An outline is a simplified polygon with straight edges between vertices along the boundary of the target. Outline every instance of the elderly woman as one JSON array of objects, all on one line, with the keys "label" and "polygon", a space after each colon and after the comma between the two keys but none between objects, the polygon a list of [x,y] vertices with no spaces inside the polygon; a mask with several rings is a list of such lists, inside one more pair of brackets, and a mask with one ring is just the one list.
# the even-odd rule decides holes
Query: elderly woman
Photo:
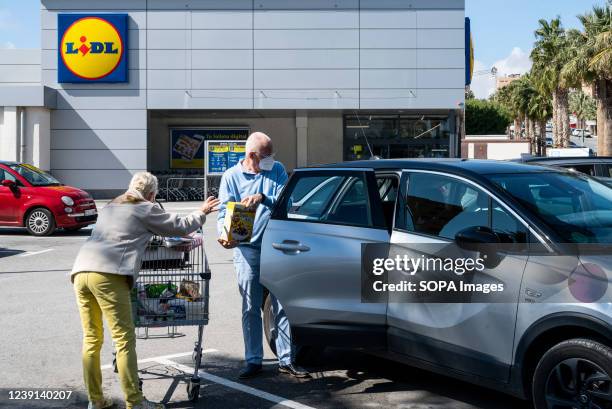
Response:
[{"label": "elderly woman", "polygon": [[209,197],[198,210],[185,217],[167,213],[154,203],[158,187],[157,178],[150,173],[142,172],[134,175],[126,193],[116,198],[101,210],[97,223],[90,237],[80,250],[73,267],[71,276],[75,291],[83,328],[83,349],[82,358],[85,384],[88,392],[90,409],[101,409],[113,406],[113,402],[103,396],[100,361],[100,353],[103,341],[103,316],[108,325],[116,348],[116,358],[120,382],[128,409],[152,408],[157,409],[165,407],[146,400],[139,388],[135,333],[130,300],[130,292],[138,274],[146,246],[153,235],[168,236],[183,236],[195,231],[203,225],[207,214],[215,210],[219,203],[217,199]]}]

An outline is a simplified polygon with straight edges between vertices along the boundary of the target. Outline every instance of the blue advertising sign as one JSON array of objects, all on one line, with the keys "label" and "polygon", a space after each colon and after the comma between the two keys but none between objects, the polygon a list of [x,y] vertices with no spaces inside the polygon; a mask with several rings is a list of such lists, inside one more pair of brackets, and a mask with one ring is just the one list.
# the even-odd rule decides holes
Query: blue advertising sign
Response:
[{"label": "blue advertising sign", "polygon": [[116,83],[128,81],[128,14],[58,14],[58,83]]},{"label": "blue advertising sign", "polygon": [[208,141],[207,144],[208,159],[207,166],[207,175],[223,174],[228,169],[236,165],[239,161],[245,157],[245,153],[246,141]]},{"label": "blue advertising sign", "polygon": [[468,86],[471,84],[473,78],[474,64],[474,50],[472,34],[471,29],[471,22],[470,18],[466,17],[465,20],[465,85]]}]

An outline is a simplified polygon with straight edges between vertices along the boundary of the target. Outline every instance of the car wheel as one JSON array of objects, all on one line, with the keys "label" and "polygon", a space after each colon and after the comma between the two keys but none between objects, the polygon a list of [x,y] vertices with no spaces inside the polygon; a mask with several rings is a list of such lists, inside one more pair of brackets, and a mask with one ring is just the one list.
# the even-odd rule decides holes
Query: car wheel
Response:
[{"label": "car wheel", "polygon": [[25,221],[25,226],[29,233],[35,236],[46,236],[52,234],[55,230],[55,222],[54,218],[52,214],[49,210],[42,208],[36,208],[31,211],[28,214]]},{"label": "car wheel", "polygon": [[[263,310],[263,322],[265,338],[272,352],[276,355],[276,343],[277,331],[275,325],[275,316],[271,301],[272,297],[268,295],[265,300],[262,308]],[[325,347],[319,346],[293,345],[296,349],[295,356],[296,363],[303,365],[307,365],[313,363],[316,359],[323,351]]]},{"label": "car wheel", "polygon": [[262,308],[263,310],[263,320],[264,332],[266,340],[272,352],[276,355],[276,338],[277,334],[275,324],[275,317],[271,301],[271,297],[268,295],[265,300]]},{"label": "car wheel", "polygon": [[532,388],[534,405],[536,409],[591,409],[612,409],[612,348],[589,339],[572,339],[558,344],[545,353],[539,362],[534,373]]}]

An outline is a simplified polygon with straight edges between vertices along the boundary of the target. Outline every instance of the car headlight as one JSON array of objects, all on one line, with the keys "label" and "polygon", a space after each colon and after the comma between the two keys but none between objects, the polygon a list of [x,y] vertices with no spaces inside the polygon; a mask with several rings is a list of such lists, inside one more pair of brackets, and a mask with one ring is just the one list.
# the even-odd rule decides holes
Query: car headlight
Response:
[{"label": "car headlight", "polygon": [[71,198],[67,196],[62,196],[61,199],[64,204],[68,206],[73,206],[74,204],[74,200]]}]

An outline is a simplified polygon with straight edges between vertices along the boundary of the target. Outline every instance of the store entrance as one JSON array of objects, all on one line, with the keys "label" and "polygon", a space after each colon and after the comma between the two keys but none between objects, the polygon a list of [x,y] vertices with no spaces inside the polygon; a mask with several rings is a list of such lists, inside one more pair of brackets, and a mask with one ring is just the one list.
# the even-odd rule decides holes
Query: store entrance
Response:
[{"label": "store entrance", "polygon": [[367,159],[371,158],[370,149],[373,155],[384,159],[397,158],[439,158],[451,156],[451,141],[456,135],[455,130],[454,117],[448,113],[442,114],[371,114],[363,113],[344,115],[344,161]]}]

